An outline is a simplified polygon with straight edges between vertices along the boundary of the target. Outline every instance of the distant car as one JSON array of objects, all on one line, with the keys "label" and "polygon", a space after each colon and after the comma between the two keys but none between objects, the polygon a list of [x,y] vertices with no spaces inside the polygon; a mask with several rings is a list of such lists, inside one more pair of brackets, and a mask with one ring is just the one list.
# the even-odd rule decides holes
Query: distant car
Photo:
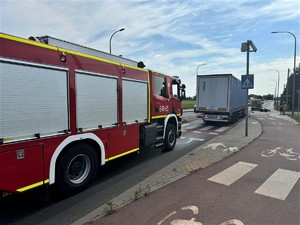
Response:
[{"label": "distant car", "polygon": [[258,99],[254,99],[253,101],[252,99],[251,106],[251,111],[261,111],[263,109],[262,106],[262,100]]}]

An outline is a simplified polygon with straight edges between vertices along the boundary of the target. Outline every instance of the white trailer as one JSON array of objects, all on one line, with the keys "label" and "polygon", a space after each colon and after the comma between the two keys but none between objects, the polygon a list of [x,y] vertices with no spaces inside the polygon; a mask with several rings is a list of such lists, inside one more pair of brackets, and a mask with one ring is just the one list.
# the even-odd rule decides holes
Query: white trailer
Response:
[{"label": "white trailer", "polygon": [[241,82],[231,74],[215,74],[211,75],[198,75],[197,78],[196,101],[196,105],[195,112],[203,114],[203,120],[209,122],[215,121],[233,123],[237,121],[239,117],[244,117],[247,107],[246,94],[246,90],[241,88]]}]

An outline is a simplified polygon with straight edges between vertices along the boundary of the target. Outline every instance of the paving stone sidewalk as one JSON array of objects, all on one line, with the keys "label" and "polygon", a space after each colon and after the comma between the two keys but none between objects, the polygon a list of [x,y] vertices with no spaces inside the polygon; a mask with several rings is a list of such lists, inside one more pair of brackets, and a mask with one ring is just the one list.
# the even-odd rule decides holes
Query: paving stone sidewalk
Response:
[{"label": "paving stone sidewalk", "polygon": [[179,159],[175,161],[131,188],[125,192],[116,197],[108,204],[103,205],[93,211],[72,224],[73,225],[79,225],[91,222],[95,222],[97,225],[97,220],[106,215],[111,210],[116,210],[141,197],[148,195],[152,192],[168,184],[188,175],[189,174],[208,166],[233,154],[249,144],[262,133],[262,128],[259,122],[250,117],[248,118],[248,137],[245,136],[245,119],[241,120],[230,130],[224,134],[216,137],[205,143]]},{"label": "paving stone sidewalk", "polygon": [[[280,115],[280,112],[276,110],[275,110],[273,105],[274,103],[268,103],[264,105],[266,108],[270,110],[270,112],[267,112],[268,115],[275,118],[285,120],[295,124],[300,125],[300,123],[288,116],[292,114],[292,112],[290,111],[285,112],[285,115]],[[294,115],[297,115],[297,112],[294,112]]]},{"label": "paving stone sidewalk", "polygon": [[291,112],[286,112],[285,115],[280,115],[279,111],[273,110],[270,112],[268,112],[268,115],[272,117],[288,121],[295,124],[299,125],[299,122],[298,122],[287,115],[291,115]]}]

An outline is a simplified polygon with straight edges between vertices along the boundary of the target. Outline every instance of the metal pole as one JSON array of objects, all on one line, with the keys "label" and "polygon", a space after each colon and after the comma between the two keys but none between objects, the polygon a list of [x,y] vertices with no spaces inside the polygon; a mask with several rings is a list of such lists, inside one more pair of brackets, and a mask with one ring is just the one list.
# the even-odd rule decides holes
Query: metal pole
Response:
[{"label": "metal pole", "polygon": [[279,98],[280,92],[279,94],[280,87],[280,83],[279,85],[280,79],[280,74],[278,70],[275,71],[278,73],[278,83],[277,96],[278,102],[277,109],[281,107],[280,106],[281,98]]},{"label": "metal pole", "polygon": [[[295,85],[296,69],[296,38],[294,34],[290,32],[287,33],[291,33],[289,34],[293,35],[294,39],[295,39],[294,54],[294,72],[293,81],[293,85],[292,100],[292,115],[294,115],[294,107],[295,91]],[[299,104],[299,99],[298,102]]]},{"label": "metal pole", "polygon": [[[246,120],[245,131],[245,135],[247,138],[248,134],[248,87],[246,90],[246,106],[247,104],[246,111]],[[246,73],[247,77],[249,74],[249,55],[250,49],[249,44],[250,46],[250,42],[251,41],[247,40],[247,58]]]},{"label": "metal pole", "polygon": [[288,67],[287,79],[286,88],[286,110],[288,110],[288,98],[289,90],[288,92],[289,87],[288,89],[288,83],[290,70]]},{"label": "metal pole", "polygon": [[205,63],[203,63],[199,65],[198,66],[196,70],[196,77],[198,74],[198,70],[200,66],[205,65],[207,64]]},{"label": "metal pole", "polygon": [[277,84],[275,86],[274,101],[274,106],[275,110],[277,106],[278,108],[278,99],[276,99],[276,93],[278,93],[278,88],[277,90],[278,85],[277,81],[275,79],[271,79],[271,81],[273,81]]},{"label": "metal pole", "polygon": [[278,110],[279,107],[279,101],[280,103],[279,96],[279,87],[280,83],[279,85],[280,79],[280,72],[279,71],[274,69],[270,69],[270,71],[273,70],[271,71],[276,71],[278,74],[278,82],[276,82],[277,84],[277,98],[275,95],[276,99],[276,106]]},{"label": "metal pole", "polygon": [[284,31],[276,31],[274,32],[270,32],[274,34],[279,33],[286,33],[291,34],[294,38],[295,43],[294,46],[294,70],[293,68],[294,73],[293,80],[292,95],[292,115],[294,115],[294,110],[295,94],[296,94],[295,91],[295,84],[296,68],[296,37],[292,32]]},{"label": "metal pole", "polygon": [[299,117],[299,107],[300,95],[300,91],[298,89],[298,119]]},{"label": "metal pole", "polygon": [[125,30],[125,28],[121,28],[123,29],[120,29],[114,32],[111,36],[109,42],[109,52],[111,55],[111,42],[112,38],[115,34],[124,30]]},{"label": "metal pole", "polygon": [[[252,49],[252,52],[256,52],[257,50],[256,46],[254,44],[251,40],[247,40],[247,42],[242,43],[241,47],[241,51],[243,52],[247,52],[247,59],[246,72],[246,76],[249,77],[249,61],[250,45]],[[245,131],[245,136],[248,136],[248,116],[249,112],[248,107],[248,99],[249,91],[248,93],[249,86],[248,84],[246,88],[242,86],[242,88],[248,89],[246,91],[246,97],[245,101],[246,105],[246,114]]]}]

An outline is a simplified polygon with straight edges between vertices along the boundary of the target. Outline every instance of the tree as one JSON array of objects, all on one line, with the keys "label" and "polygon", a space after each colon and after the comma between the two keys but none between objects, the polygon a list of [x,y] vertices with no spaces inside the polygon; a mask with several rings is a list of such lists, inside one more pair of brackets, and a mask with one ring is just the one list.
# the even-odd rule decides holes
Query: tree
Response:
[{"label": "tree", "polygon": [[286,93],[288,92],[287,110],[290,110],[292,105],[292,99],[293,85],[293,80],[295,75],[295,90],[294,95],[295,93],[294,104],[295,108],[297,107],[298,103],[298,101],[297,90],[300,89],[300,65],[297,66],[295,70],[295,73],[291,73],[291,74],[288,79],[288,82],[281,95],[281,104],[284,102],[286,102]]},{"label": "tree", "polygon": [[275,97],[271,94],[267,94],[269,95],[264,95],[263,98],[265,100],[273,100],[274,98]]}]

